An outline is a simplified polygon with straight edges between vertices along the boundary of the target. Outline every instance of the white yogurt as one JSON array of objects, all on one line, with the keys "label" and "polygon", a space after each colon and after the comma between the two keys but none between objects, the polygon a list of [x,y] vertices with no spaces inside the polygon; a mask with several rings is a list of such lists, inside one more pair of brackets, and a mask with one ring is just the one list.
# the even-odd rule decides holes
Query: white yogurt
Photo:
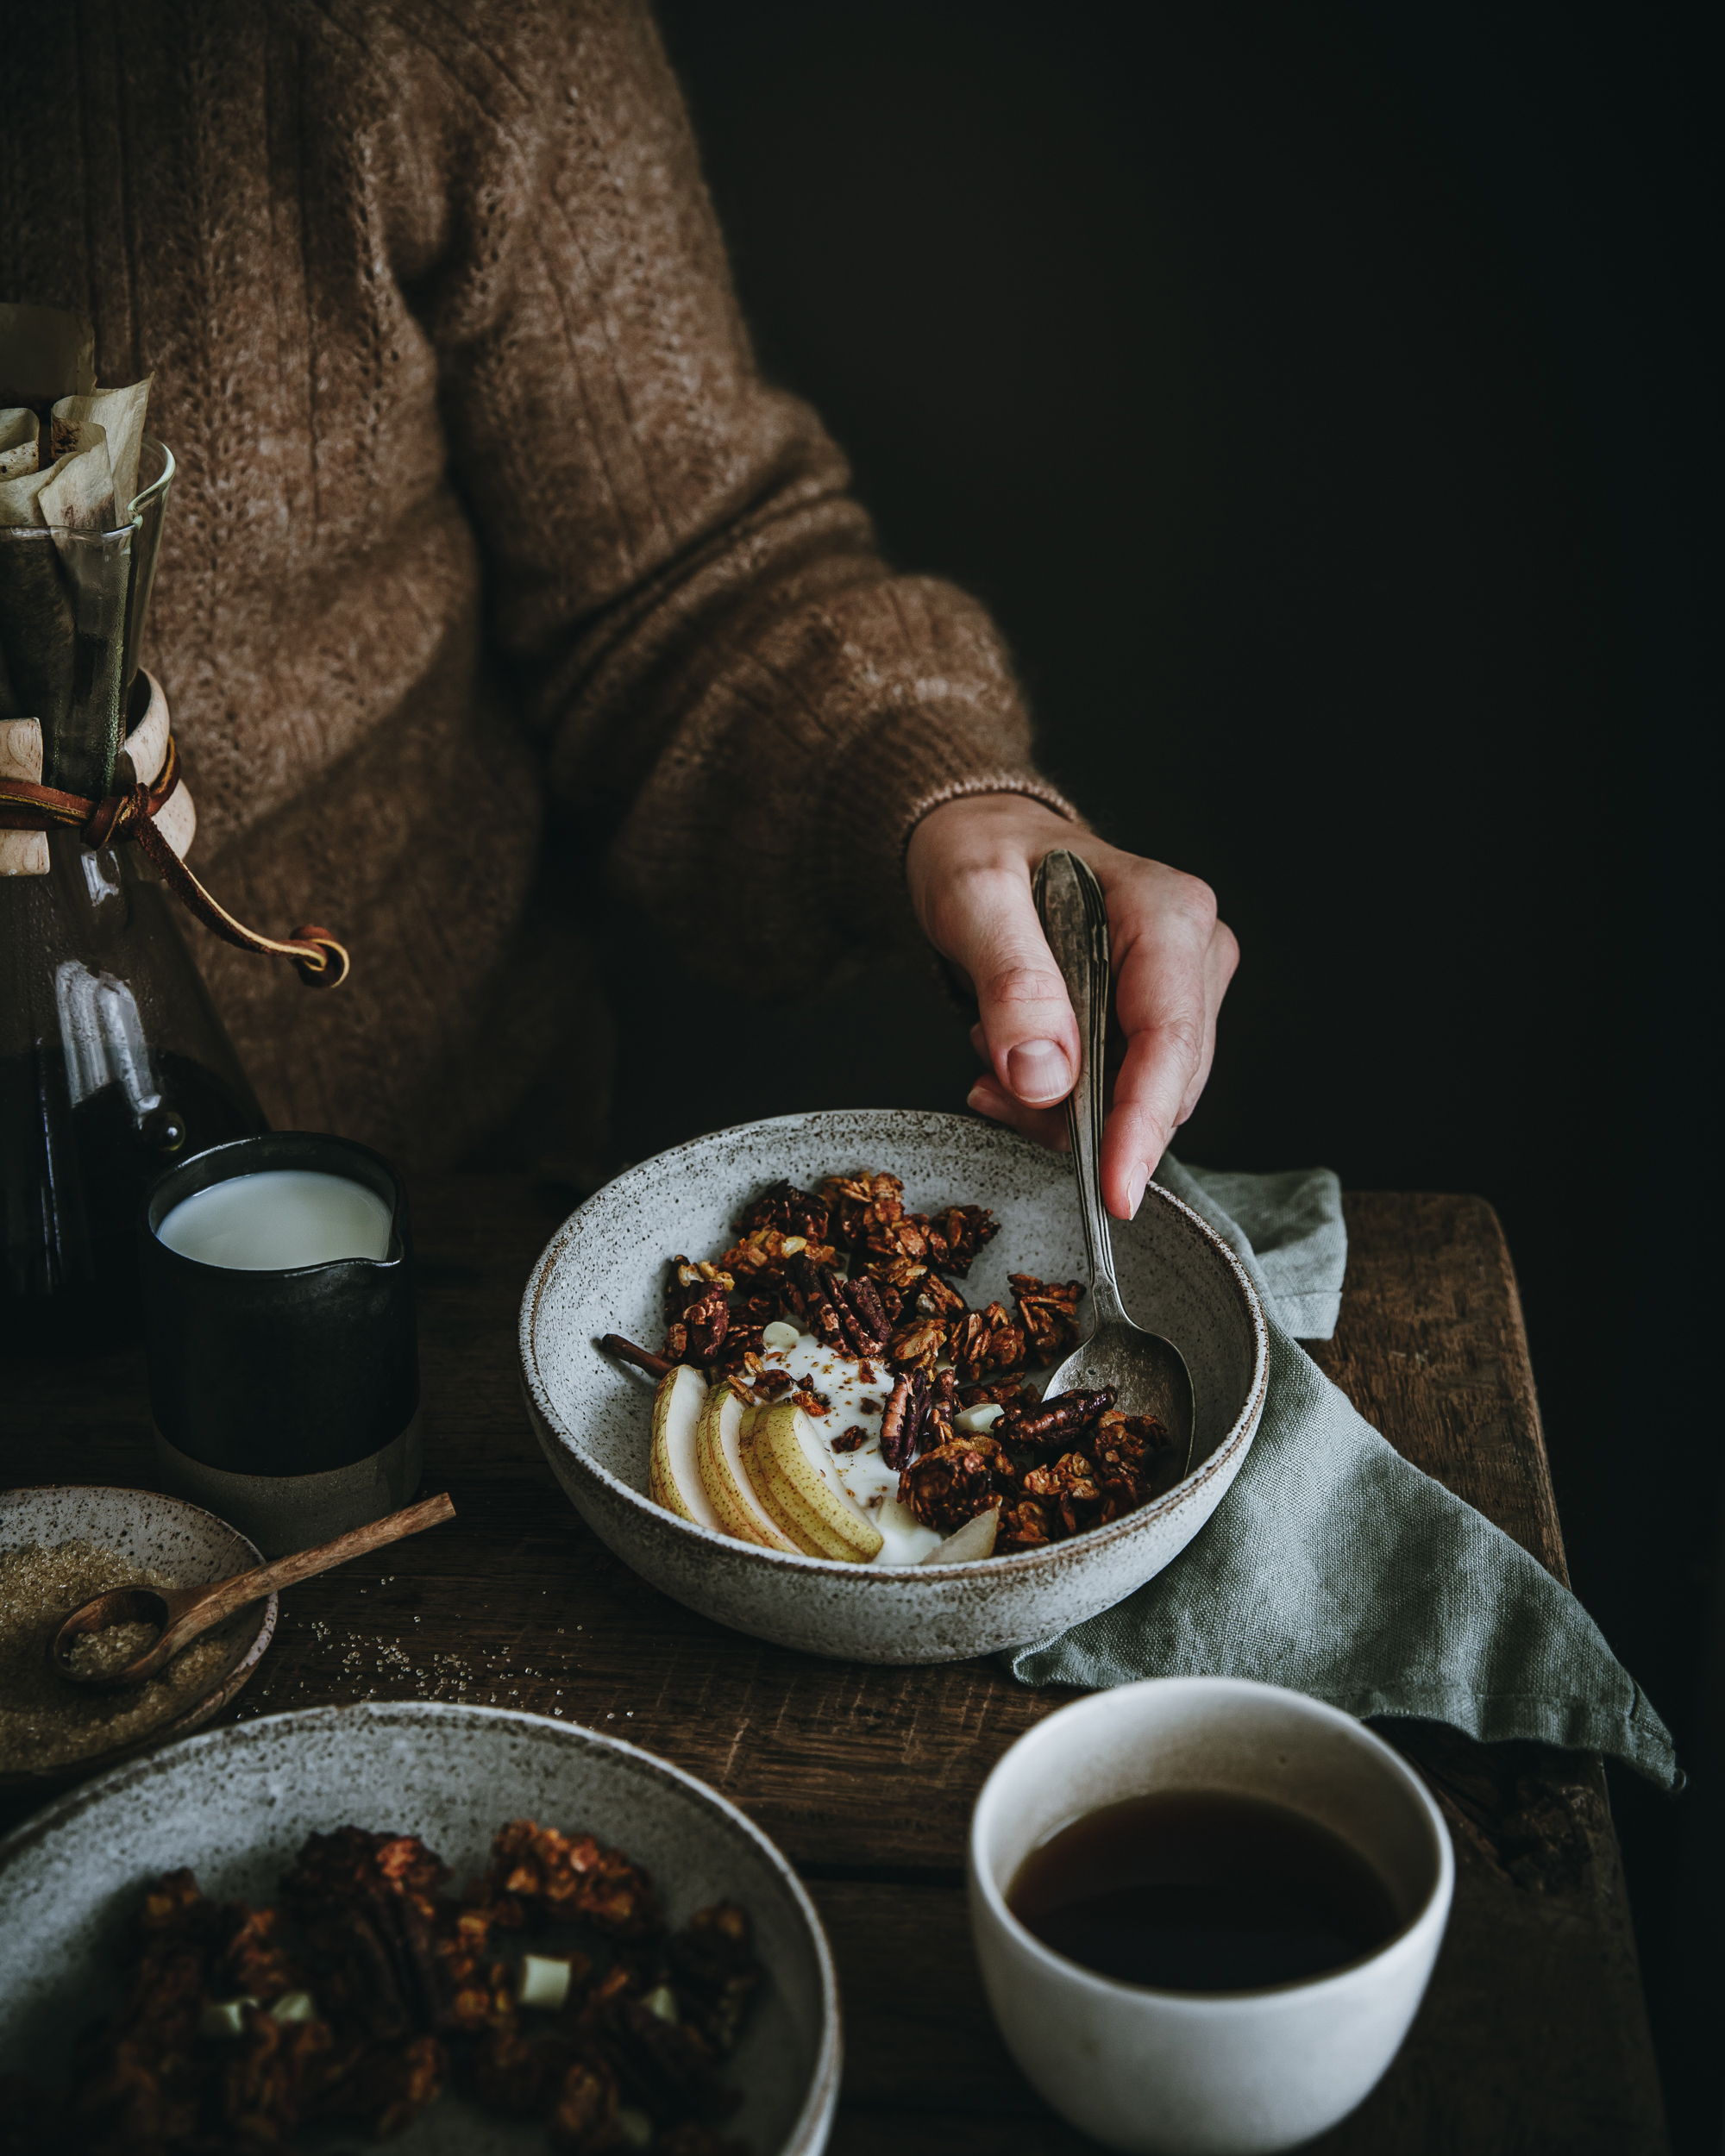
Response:
[{"label": "white yogurt", "polygon": [[204,1263],[238,1269],[285,1269],[351,1258],[382,1259],[387,1255],[393,1209],[369,1187],[347,1177],[308,1169],[263,1170],[223,1180],[184,1200],[167,1214],[155,1232],[161,1243],[179,1254]]},{"label": "white yogurt", "polygon": [[[876,1382],[862,1382],[856,1359],[828,1348],[804,1332],[792,1348],[767,1347],[763,1359],[768,1367],[782,1368],[796,1377],[808,1376],[812,1389],[831,1401],[831,1413],[809,1419],[829,1452],[832,1469],[842,1486],[883,1536],[883,1547],[871,1563],[881,1565],[916,1564],[944,1539],[937,1531],[923,1526],[895,1496],[899,1474],[881,1460],[879,1439],[885,1405],[895,1376],[882,1360],[870,1363]],[[853,1451],[831,1451],[832,1441],[857,1426],[868,1432],[863,1443]]]}]

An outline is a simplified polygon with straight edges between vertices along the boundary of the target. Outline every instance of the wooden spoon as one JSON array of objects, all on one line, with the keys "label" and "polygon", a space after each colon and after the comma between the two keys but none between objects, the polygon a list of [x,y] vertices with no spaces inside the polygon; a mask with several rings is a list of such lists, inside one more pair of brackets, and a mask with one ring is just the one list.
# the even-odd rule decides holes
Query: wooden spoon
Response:
[{"label": "wooden spoon", "polygon": [[[442,1494],[358,1528],[322,1545],[258,1566],[221,1582],[179,1589],[161,1589],[139,1584],[122,1586],[92,1598],[67,1615],[50,1641],[49,1661],[56,1674],[69,1683],[108,1689],[138,1683],[155,1675],[180,1649],[252,1601],[343,1564],[373,1549],[414,1534],[455,1516],[448,1495]],[[77,1637],[123,1622],[146,1622],[164,1627],[152,1647],[116,1673],[85,1674],[72,1667],[69,1653]]]}]

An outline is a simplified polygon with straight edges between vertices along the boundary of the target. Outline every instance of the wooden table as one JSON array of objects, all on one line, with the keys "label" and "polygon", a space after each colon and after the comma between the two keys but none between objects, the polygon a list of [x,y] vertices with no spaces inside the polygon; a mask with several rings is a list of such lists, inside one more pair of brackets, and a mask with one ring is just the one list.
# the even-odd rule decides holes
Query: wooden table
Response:
[{"label": "wooden table", "polygon": [[[993,2030],[970,1956],[961,1874],[969,1811],[988,1770],[1013,1739],[1071,1694],[1022,1689],[989,1662],[904,1670],[824,1663],[732,1633],[671,1603],[608,1554],[569,1508],[537,1451],[518,1396],[513,1340],[522,1284],[563,1208],[522,1179],[465,1177],[426,1183],[415,1191],[429,1489],[449,1489],[460,1523],[288,1592],[274,1647],[233,1712],[242,1718],[357,1698],[449,1698],[532,1709],[624,1735],[698,1774],[748,1810],[800,1867],[828,1926],[844,1987],[847,2058],[837,2156],[1054,2156],[1094,2146],[1051,2116],[1015,2071]],[[1638,2156],[1666,2146],[1627,1903],[1598,1762],[1532,1746],[1481,1747],[1433,1725],[1379,1725],[1422,1770],[1451,1821],[1458,1862],[1453,1920],[1429,1995],[1396,2066],[1360,2111],[1317,2146],[1327,2151]],[[1480,1507],[1561,1577],[1564,1560],[1513,1271],[1496,1216],[1477,1198],[1367,1194],[1348,1199],[1351,1251],[1341,1328],[1314,1357],[1407,1457]],[[149,1484],[153,1474],[141,1356],[119,1351],[68,1372],[9,1369],[0,1481]]]}]

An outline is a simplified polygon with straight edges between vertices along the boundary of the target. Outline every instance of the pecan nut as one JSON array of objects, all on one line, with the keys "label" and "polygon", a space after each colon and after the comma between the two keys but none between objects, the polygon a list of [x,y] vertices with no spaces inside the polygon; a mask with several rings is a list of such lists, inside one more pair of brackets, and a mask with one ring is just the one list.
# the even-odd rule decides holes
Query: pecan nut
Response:
[{"label": "pecan nut", "polygon": [[1079,1389],[1042,1402],[1038,1407],[1019,1407],[1007,1411],[991,1433],[1000,1441],[1007,1444],[1045,1446],[1064,1442],[1113,1408],[1117,1395],[1113,1386],[1090,1390]]},{"label": "pecan nut", "polygon": [[844,1280],[830,1267],[816,1265],[805,1252],[791,1257],[786,1270],[786,1298],[803,1324],[826,1344],[862,1360],[879,1353],[889,1339],[891,1328],[871,1282]]},{"label": "pecan nut", "polygon": [[884,1465],[896,1471],[907,1467],[913,1451],[921,1418],[921,1403],[919,1399],[919,1371],[909,1371],[897,1377],[884,1407],[880,1439],[880,1455]]}]

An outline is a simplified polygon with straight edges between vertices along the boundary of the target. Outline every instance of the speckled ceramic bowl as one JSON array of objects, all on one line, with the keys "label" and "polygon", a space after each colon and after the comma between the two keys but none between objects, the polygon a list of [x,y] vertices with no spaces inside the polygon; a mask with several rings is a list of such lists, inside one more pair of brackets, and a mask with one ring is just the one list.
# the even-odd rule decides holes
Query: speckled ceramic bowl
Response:
[{"label": "speckled ceramic bowl", "polygon": [[[61,1799],[0,1843],[0,2069],[51,2081],[65,2076],[75,2031],[116,2002],[111,1956],[145,1883],[164,1871],[189,1865],[206,1894],[268,1902],[306,1835],[349,1824],[417,1833],[449,1864],[458,1884],[482,1870],[497,1827],[515,1817],[594,1833],[649,1867],[675,1922],[724,1897],[748,1910],[769,1980],[724,2074],[745,2099],[726,2127],[761,2156],[819,2156],[828,2136],[838,2084],[842,2043],[831,1956],[808,1896],[781,1855],[740,1812],[693,1778],[630,1745],[581,1728],[510,1711],[445,1703],[404,1702],[324,1708],[229,1726],[124,1767]],[[545,2134],[537,2124],[493,2120],[447,2095],[391,2147],[407,2156],[544,2156]],[[346,2134],[317,2145],[327,2153],[372,2146]]]},{"label": "speckled ceramic bowl", "polygon": [[1193,1379],[1196,1407],[1192,1471],[1170,1494],[1120,1520],[1041,1551],[939,1567],[865,1567],[766,1551],[676,1518],[647,1499],[650,1383],[601,1352],[597,1338],[612,1330],[649,1344],[661,1338],[663,1266],[673,1253],[715,1257],[731,1241],[731,1222],[761,1189],[782,1176],[807,1188],[825,1175],[864,1167],[900,1175],[913,1210],[977,1202],[1002,1223],[963,1284],[968,1301],[1009,1300],[1008,1270],[1064,1280],[1086,1275],[1070,1163],[991,1124],[950,1115],[898,1111],[836,1111],[779,1118],[706,1136],[633,1168],[599,1191],[564,1224],[540,1257],[524,1298],[518,1342],[525,1399],[543,1450],[573,1503],[602,1540],[637,1572],[677,1600],[740,1631],[812,1652],[862,1661],[926,1663],[983,1655],[1063,1629],[1116,1603],[1176,1557],[1223,1499],[1252,1440],[1268,1382],[1268,1338],[1258,1297],[1233,1254],[1192,1211],[1152,1184],[1135,1222],[1113,1227],[1117,1273],[1131,1313],[1179,1346]]},{"label": "speckled ceramic bowl", "polygon": [[[139,1574],[160,1570],[190,1586],[221,1580],[262,1563],[260,1552],[239,1531],[193,1503],[146,1490],[99,1487],[51,1486],[0,1491],[0,1549],[85,1541],[116,1552]],[[224,1706],[249,1679],[272,1639],[277,1619],[277,1597],[273,1594],[246,1614],[227,1660],[206,1691],[188,1707],[130,1741],[114,1745],[52,1771],[14,1771],[0,1757],[0,1789],[47,1789],[96,1772],[194,1730]]]}]

